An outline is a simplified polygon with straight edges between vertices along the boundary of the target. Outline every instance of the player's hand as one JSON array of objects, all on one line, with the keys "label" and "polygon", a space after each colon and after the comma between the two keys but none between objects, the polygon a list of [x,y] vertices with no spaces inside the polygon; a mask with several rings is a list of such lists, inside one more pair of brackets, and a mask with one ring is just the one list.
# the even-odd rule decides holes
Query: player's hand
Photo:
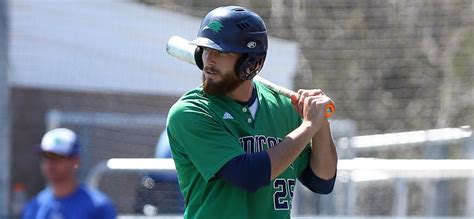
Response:
[{"label": "player's hand", "polygon": [[326,105],[335,103],[319,89],[307,90],[301,89],[297,91],[297,95],[291,97],[293,105],[298,113],[303,119],[302,120],[311,122],[311,125],[316,131],[320,129],[324,122],[327,121],[325,115],[326,109]]},{"label": "player's hand", "polygon": [[320,89],[316,89],[310,90],[300,89],[295,95],[291,96],[291,100],[293,105],[295,109],[302,118],[304,118],[303,113],[303,109],[304,101],[305,97],[323,95],[322,91]]}]

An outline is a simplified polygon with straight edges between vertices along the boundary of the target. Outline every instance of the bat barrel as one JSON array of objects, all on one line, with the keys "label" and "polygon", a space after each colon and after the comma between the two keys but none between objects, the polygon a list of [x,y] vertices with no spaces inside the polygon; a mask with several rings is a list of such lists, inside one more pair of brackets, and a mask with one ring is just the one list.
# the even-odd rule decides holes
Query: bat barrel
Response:
[{"label": "bat barrel", "polygon": [[194,53],[196,49],[196,46],[192,44],[187,40],[183,38],[176,36],[174,36],[169,39],[167,44],[166,45],[166,50],[168,54],[179,59],[187,62],[191,64],[196,65],[194,57]]}]

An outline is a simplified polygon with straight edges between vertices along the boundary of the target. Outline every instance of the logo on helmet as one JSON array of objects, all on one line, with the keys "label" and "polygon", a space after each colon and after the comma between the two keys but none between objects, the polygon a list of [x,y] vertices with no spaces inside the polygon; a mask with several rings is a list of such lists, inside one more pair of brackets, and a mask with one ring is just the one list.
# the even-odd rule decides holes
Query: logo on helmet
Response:
[{"label": "logo on helmet", "polygon": [[223,27],[222,23],[220,22],[221,21],[215,20],[211,22],[205,27],[202,29],[204,30],[208,28],[214,31],[215,34],[218,34],[221,30]]},{"label": "logo on helmet", "polygon": [[255,48],[257,45],[257,43],[253,41],[247,43],[247,47],[251,49]]}]

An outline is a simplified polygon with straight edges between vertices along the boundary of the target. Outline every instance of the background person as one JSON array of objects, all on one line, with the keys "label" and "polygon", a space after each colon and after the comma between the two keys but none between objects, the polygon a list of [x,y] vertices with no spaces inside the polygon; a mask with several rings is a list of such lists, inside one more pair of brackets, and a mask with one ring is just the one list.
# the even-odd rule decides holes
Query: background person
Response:
[{"label": "background person", "polygon": [[102,193],[78,182],[76,178],[76,172],[80,163],[80,158],[79,154],[80,146],[79,139],[73,131],[63,128],[58,128],[47,132],[43,137],[39,149],[41,157],[41,170],[44,177],[47,180],[48,186],[29,202],[24,210],[23,219],[111,219],[116,218],[116,211],[110,199]]}]

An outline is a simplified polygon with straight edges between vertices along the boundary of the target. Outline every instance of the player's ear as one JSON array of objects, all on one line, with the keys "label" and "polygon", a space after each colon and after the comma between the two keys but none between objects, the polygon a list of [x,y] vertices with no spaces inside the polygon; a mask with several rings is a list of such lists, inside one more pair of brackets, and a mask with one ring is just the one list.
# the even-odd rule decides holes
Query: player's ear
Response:
[{"label": "player's ear", "polygon": [[74,169],[78,169],[80,164],[80,158],[78,157],[75,157],[71,158],[71,159],[73,163]]}]

